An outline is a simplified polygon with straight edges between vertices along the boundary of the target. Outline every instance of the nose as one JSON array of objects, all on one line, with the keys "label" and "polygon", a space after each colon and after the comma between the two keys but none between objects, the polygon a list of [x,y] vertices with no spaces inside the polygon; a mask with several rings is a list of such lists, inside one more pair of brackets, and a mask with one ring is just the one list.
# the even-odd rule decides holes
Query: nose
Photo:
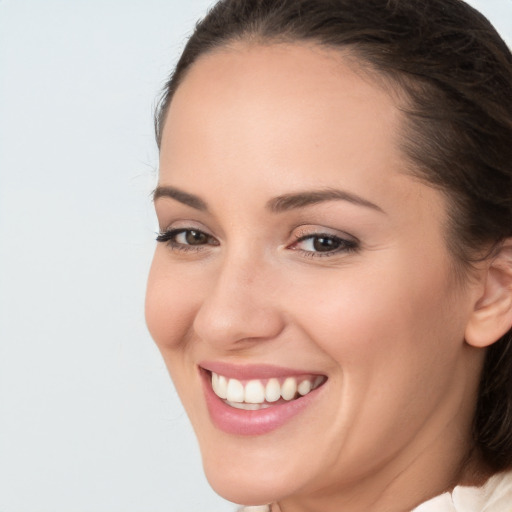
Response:
[{"label": "nose", "polygon": [[251,342],[267,340],[277,337],[284,328],[285,323],[283,313],[279,305],[279,296],[275,273],[261,262],[257,262],[246,257],[243,261],[226,259],[209,288],[202,303],[197,311],[194,321],[194,330],[202,340],[224,350],[237,350]]}]

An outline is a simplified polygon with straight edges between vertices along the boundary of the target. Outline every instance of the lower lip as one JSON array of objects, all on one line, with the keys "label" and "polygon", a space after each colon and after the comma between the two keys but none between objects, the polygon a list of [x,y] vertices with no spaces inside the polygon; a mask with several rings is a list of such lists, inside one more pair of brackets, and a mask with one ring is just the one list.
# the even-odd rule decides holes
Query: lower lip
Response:
[{"label": "lower lip", "polygon": [[210,416],[214,425],[221,430],[230,434],[248,436],[262,435],[272,431],[282,426],[310,405],[317,397],[323,385],[304,396],[288,402],[278,404],[261,410],[246,410],[234,408],[228,405],[214,393],[211,384],[211,375],[204,370],[200,369],[207,406]]}]

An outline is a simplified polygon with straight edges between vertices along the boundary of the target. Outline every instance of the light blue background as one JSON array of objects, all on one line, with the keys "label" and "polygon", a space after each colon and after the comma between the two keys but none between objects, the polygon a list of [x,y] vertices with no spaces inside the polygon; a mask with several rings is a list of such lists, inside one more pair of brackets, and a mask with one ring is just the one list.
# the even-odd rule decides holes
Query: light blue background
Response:
[{"label": "light blue background", "polygon": [[[152,110],[158,93],[196,19],[211,2],[206,0],[0,0],[0,512],[226,512],[235,508],[214,495],[204,479],[193,434],[158,353],[146,331],[143,316],[143,295],[156,226],[149,195],[156,182],[157,153],[153,139]],[[512,0],[475,0],[471,2],[490,17],[508,41],[512,42]]]}]

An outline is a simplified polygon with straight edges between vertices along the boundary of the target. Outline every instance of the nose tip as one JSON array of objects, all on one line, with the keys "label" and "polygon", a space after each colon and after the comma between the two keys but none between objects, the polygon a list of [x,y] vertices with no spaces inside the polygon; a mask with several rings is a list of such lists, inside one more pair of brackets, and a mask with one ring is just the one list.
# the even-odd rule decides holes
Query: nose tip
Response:
[{"label": "nose tip", "polygon": [[278,306],[270,283],[264,279],[246,271],[242,275],[232,269],[221,274],[198,310],[194,320],[194,329],[197,335],[204,341],[226,350],[239,348],[241,343],[275,338],[284,328],[283,316]]}]

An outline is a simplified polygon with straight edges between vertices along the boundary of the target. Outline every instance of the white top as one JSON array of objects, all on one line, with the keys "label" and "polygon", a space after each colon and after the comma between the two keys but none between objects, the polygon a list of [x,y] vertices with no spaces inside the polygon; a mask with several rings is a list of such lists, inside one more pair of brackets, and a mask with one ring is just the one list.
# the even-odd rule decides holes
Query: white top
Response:
[{"label": "white top", "polygon": [[412,512],[512,512],[512,472],[507,472],[498,474],[488,480],[486,484],[482,487],[471,487],[457,486],[453,491],[441,495],[428,501],[414,509]]},{"label": "white top", "polygon": [[[434,498],[416,507],[412,512],[512,512],[512,471],[498,474],[490,478],[484,486],[480,487],[474,487],[456,486],[452,492],[448,492]],[[262,506],[253,506],[241,508],[240,512],[270,512],[270,507],[266,505]]]}]

